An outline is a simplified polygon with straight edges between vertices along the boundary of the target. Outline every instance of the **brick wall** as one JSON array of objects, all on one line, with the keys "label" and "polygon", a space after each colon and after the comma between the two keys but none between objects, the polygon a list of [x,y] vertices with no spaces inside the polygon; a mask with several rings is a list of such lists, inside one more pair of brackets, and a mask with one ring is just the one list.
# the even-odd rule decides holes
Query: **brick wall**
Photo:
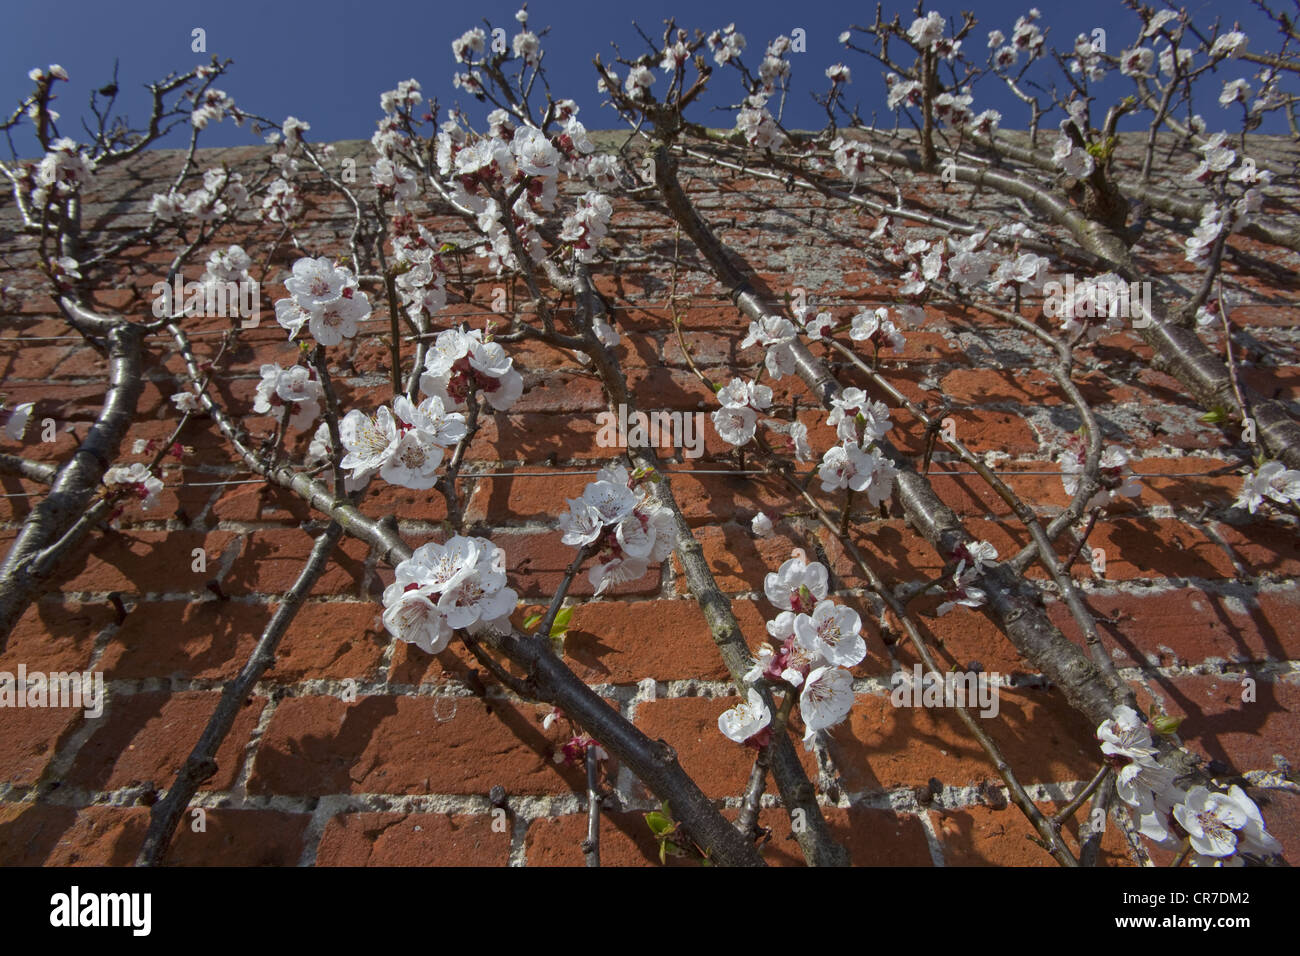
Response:
[{"label": "brick wall", "polygon": [[[348,540],[288,631],[273,667],[244,706],[195,805],[207,809],[206,833],[183,825],[167,860],[176,864],[580,864],[585,821],[582,772],[554,762],[562,731],[541,727],[548,709],[513,700],[460,649],[434,658],[386,636],[378,597],[393,572]],[[91,536],[21,621],[0,658],[0,671],[103,670],[111,701],[99,720],[58,709],[0,711],[0,864],[130,863],[139,848],[154,799],[170,782],[311,549],[303,503],[249,479],[206,418],[180,437],[193,450],[166,470],[163,504],[145,513],[132,505],[108,532]],[[1295,523],[1261,515],[1247,522],[1222,514],[1239,487],[1232,436],[1205,424],[1176,381],[1148,368],[1149,349],[1128,333],[1107,337],[1088,353],[1080,382],[1110,441],[1130,448],[1144,491],[1098,524],[1089,544],[1107,550],[1105,576],[1073,567],[1124,677],[1184,721],[1187,745],[1227,769],[1271,770],[1299,759],[1300,562]],[[1051,864],[954,712],[891,707],[888,673],[916,662],[910,647],[883,642],[876,610],[841,548],[793,505],[775,480],[701,473],[735,466],[710,425],[705,457],[669,462],[672,488],[754,648],[771,613],[761,579],[798,546],[828,563],[836,595],[863,613],[869,647],[854,713],[805,764],[822,792],[829,822],[860,865]],[[706,793],[738,809],[751,753],[720,736],[715,719],[736,697],[678,567],[670,562],[594,601],[584,573],[570,592],[579,602],[564,649],[572,668],[650,736],[666,739]],[[506,549],[511,581],[528,605],[545,604],[573,555],[556,531],[556,515],[616,451],[595,443],[602,389],[571,355],[536,343],[509,346],[528,388],[513,410],[489,417],[466,456],[469,529]],[[881,369],[913,401],[953,400],[958,434],[1046,516],[1067,504],[1054,457],[1079,423],[1050,380],[1041,344],[976,313],[932,308],[901,354],[882,353]],[[861,251],[871,220],[762,180],[696,166],[684,177],[699,208],[779,293],[798,285],[827,302],[886,303],[895,282]],[[106,363],[69,332],[38,283],[31,241],[17,233],[12,199],[0,199],[0,260],[20,306],[0,327],[0,393],[37,406],[22,455],[61,462],[99,410]],[[935,618],[936,599],[919,600],[920,623],[944,667],[980,668],[1014,678],[989,729],[1044,808],[1065,801],[1098,766],[1093,729],[1042,682],[983,613],[965,607]],[[667,300],[675,238],[668,217],[652,204],[620,201],[611,249],[657,256],[600,273],[624,338],[618,351],[641,408],[696,412],[715,408],[673,335]],[[1252,345],[1244,375],[1256,388],[1294,403],[1300,398],[1300,326],[1294,314],[1296,256],[1234,238],[1233,245],[1292,270],[1288,279],[1228,276],[1253,296],[1232,314]],[[683,239],[678,280],[689,352],[713,379],[727,381],[763,358],[739,347],[746,326]],[[177,167],[176,153],[154,152],[96,182],[83,214],[87,234],[106,240],[145,223],[148,198]],[[293,363],[296,350],[269,311],[283,286],[267,283],[261,327],[243,332],[215,391],[256,436],[274,428],[250,411],[261,362]],[[936,455],[933,483],[942,500],[1005,556],[1029,541],[1006,507],[976,476]],[[329,357],[344,407],[374,408],[388,396],[387,318],[382,311]],[[863,513],[854,536],[891,583],[935,576],[944,563],[894,510],[889,518]],[[655,843],[640,815],[655,803],[627,771],[610,765],[616,807],[601,822],[605,864],[657,864]],[[182,364],[168,338],[153,338],[138,419],[123,445],[127,462],[135,439],[165,439],[177,420],[169,396],[181,387]],[[143,317],[173,248],[132,246],[94,297],[101,307]],[[393,513],[411,545],[439,535],[443,499],[377,482],[360,508],[371,517]],[[315,253],[342,253],[349,211],[339,199],[311,192],[299,240]],[[1262,812],[1290,859],[1300,858],[1300,797],[1270,790]],[[11,542],[39,486],[2,477],[0,548]],[[819,455],[834,439],[800,383],[775,382],[777,403],[798,402]],[[451,303],[441,324],[482,323],[493,280],[465,260],[477,303]],[[1149,266],[1167,275],[1187,270],[1174,236],[1157,231],[1141,250]],[[773,804],[760,821],[773,829],[769,860],[800,862],[785,813]],[[918,197],[935,208],[988,207],[997,198],[956,187],[949,194]],[[264,150],[205,150],[199,164],[257,168]],[[212,357],[227,319],[191,323],[199,359]],[[899,411],[891,438],[907,454],[923,450],[923,430]],[[435,209],[423,221],[441,240],[467,240],[462,223]],[[226,239],[261,251],[277,232],[250,222]],[[771,539],[755,540],[748,523],[759,508],[784,515]],[[1105,836],[1105,863],[1129,862],[1114,824]],[[489,790],[506,790],[509,825],[495,827]],[[1057,625],[1081,642],[1064,608],[1050,605]],[[37,421],[57,422],[57,442],[39,442]],[[1256,703],[1240,700],[1245,677],[1258,682]],[[368,153],[352,143],[338,146],[366,168]],[[284,270],[298,255],[282,245],[273,261]],[[203,549],[207,571],[192,571],[193,549]],[[1285,192],[1275,213],[1294,212]]]}]

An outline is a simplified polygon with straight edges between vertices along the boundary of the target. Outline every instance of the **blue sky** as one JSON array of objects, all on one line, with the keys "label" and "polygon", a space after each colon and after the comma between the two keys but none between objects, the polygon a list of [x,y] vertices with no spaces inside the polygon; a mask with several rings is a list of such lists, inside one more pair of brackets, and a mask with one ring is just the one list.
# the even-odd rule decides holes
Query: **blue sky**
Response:
[{"label": "blue sky", "polygon": [[[445,106],[461,100],[477,116],[480,108],[453,89],[450,40],[486,18],[514,33],[517,2],[493,0],[471,3],[318,0],[281,3],[240,0],[135,0],[113,3],[66,0],[56,4],[8,3],[0,46],[0,103],[7,113],[30,88],[28,69],[57,62],[70,72],[71,83],[58,84],[62,133],[85,141],[79,122],[91,90],[108,82],[116,57],[127,115],[138,123],[146,114],[143,84],[172,70],[185,71],[208,58],[191,51],[191,29],[205,28],[208,53],[234,59],[232,71],[220,84],[241,106],[276,119],[292,114],[313,124],[308,138],[319,141],[369,137],[379,116],[378,94],[412,75]],[[850,99],[884,119],[882,70],[862,55],[842,50],[836,38],[852,21],[870,19],[875,3],[845,4],[816,0],[729,0],[725,2],[537,0],[529,4],[531,28],[553,27],[544,43],[552,90],[578,100],[590,128],[610,128],[619,122],[611,109],[600,109],[591,57],[609,53],[612,39],[626,51],[642,52],[633,18],[653,36],[661,35],[663,19],[674,14],[685,27],[710,30],[734,21],[750,42],[746,58],[752,69],[769,39],[798,27],[807,31],[807,53],[793,56],[795,81],[784,119],[794,127],[822,126],[825,117],[808,94],[825,90],[824,68],[841,59],[853,69]],[[1061,48],[1080,32],[1106,28],[1110,51],[1130,44],[1136,19],[1118,0],[1061,5],[1039,0],[1051,45]],[[948,5],[927,5],[946,14],[972,8],[980,22],[968,45],[981,48],[988,29],[1007,32],[1034,0],[956,0]],[[1256,51],[1276,45],[1259,12],[1243,5],[1194,0],[1185,5],[1205,27],[1219,14],[1228,23],[1239,17]],[[975,108],[1000,108],[1007,126],[1024,125],[1014,103],[987,81],[977,86]],[[200,144],[214,146],[253,143],[251,133],[226,121],[207,130]],[[1209,95],[1198,107],[1213,128],[1238,129],[1240,112],[1223,111]],[[734,102],[735,80],[715,74],[713,103]],[[1102,82],[1101,92],[1127,93],[1128,80],[1115,73]],[[910,21],[914,4],[890,1],[884,7]],[[716,125],[731,125],[726,115],[695,112],[695,118]],[[35,153],[34,139],[20,136],[15,141],[22,156]],[[1251,75],[1245,64],[1233,63],[1221,79]],[[1283,132],[1281,117],[1274,114],[1265,130]],[[182,145],[176,135],[164,145]]]}]

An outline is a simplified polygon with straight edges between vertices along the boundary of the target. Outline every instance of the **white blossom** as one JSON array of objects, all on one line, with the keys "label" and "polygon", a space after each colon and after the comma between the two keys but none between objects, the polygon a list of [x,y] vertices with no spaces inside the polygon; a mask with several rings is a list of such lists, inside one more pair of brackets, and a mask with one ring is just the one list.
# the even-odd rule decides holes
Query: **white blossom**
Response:
[{"label": "white blossom", "polygon": [[815,605],[804,592],[817,601],[825,599],[827,592],[827,569],[818,562],[807,562],[803,557],[793,557],[781,565],[777,571],[766,575],[764,582],[764,592],[770,602],[783,611],[803,612],[812,609]]},{"label": "white blossom", "polygon": [[764,703],[760,694],[751,687],[748,692],[747,700],[724,712],[718,717],[718,726],[721,733],[728,738],[738,743],[743,743],[768,726],[771,720],[770,710]]},{"label": "white blossom", "polygon": [[1287,469],[1281,461],[1266,461],[1254,472],[1245,477],[1241,491],[1233,504],[1238,507],[1246,507],[1251,514],[1255,513],[1262,502],[1267,498],[1281,505],[1300,502],[1300,471]]},{"label": "white blossom", "polygon": [[803,683],[799,703],[806,730],[804,739],[805,747],[809,749],[817,732],[840,723],[846,718],[854,703],[852,677],[849,671],[841,667],[823,666],[811,671]]},{"label": "white blossom", "polygon": [[103,476],[103,481],[106,486],[125,486],[140,500],[142,509],[148,510],[157,504],[159,494],[163,488],[163,482],[152,474],[144,463],[137,462],[130,465],[117,465],[106,470]]},{"label": "white blossom", "polygon": [[796,616],[794,623],[795,635],[800,644],[810,652],[837,666],[851,667],[861,662],[865,658],[867,649],[861,634],[861,621],[859,615],[850,608],[838,605],[831,601],[825,600],[818,603],[811,614],[801,613]]}]

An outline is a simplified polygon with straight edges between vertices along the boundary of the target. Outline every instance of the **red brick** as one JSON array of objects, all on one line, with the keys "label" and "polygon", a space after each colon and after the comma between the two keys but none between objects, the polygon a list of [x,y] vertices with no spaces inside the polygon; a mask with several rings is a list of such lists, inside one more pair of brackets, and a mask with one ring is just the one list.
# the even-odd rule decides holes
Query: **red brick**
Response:
[{"label": "red brick", "polygon": [[561,470],[556,470],[544,477],[505,477],[481,479],[476,483],[466,511],[467,520],[500,523],[511,521],[542,520],[553,521],[568,510],[566,499],[579,498],[588,484],[597,478],[591,473],[571,474]]},{"label": "red brick", "polygon": [[214,504],[212,513],[217,521],[275,521],[297,523],[312,517],[312,509],[297,496],[290,491],[266,484],[240,484],[224,489]]},{"label": "red brick", "polygon": [[[1300,657],[1300,641],[1289,624],[1300,611],[1300,593],[1290,590],[1263,592],[1248,602],[1190,588],[1135,593],[1089,594],[1084,598],[1115,661],[1122,666],[1152,660],[1159,665],[1193,665],[1214,659],[1237,662]],[[1065,605],[1054,601],[1047,606],[1052,621],[1071,639],[1083,644],[1080,630]]]},{"label": "red brick", "polygon": [[[1008,803],[1002,807],[978,806],[931,813],[946,866],[1057,866],[1049,852],[1030,840],[1038,834],[1018,807]],[[1098,862],[1100,866],[1131,866],[1118,825],[1111,819],[1102,840],[1102,848]],[[1079,851],[1077,839],[1082,810],[1064,829],[1068,835],[1067,844],[1075,854]],[[1047,817],[1053,815],[1059,808],[1051,803],[1038,806]]]},{"label": "red brick", "polygon": [[56,603],[51,601],[38,601],[30,606],[16,624],[0,657],[0,671],[15,673],[19,664],[25,664],[29,671],[65,671],[86,669],[93,651],[95,639],[101,630],[117,618],[110,606],[87,602]]},{"label": "red brick", "polygon": [[574,459],[606,458],[615,457],[622,453],[621,449],[600,447],[596,439],[600,428],[595,416],[596,415],[500,414],[488,416],[482,420],[477,436],[466,452],[465,461],[521,461],[534,464],[545,462],[551,458],[562,462]]},{"label": "red brick", "polygon": [[[247,537],[222,584],[223,590],[230,595],[254,593],[282,594],[293,587],[315,544],[315,536],[298,529],[266,529]],[[359,594],[365,576],[364,563],[370,547],[356,538],[344,538],[335,549],[325,570],[311,590],[311,595]]]},{"label": "red brick", "polygon": [[574,613],[564,644],[566,661],[579,677],[590,683],[635,683],[648,676],[661,681],[687,679],[724,680],[727,674],[698,604],[690,599],[641,602],[602,601],[579,605]]},{"label": "red brick", "polygon": [[[0,734],[0,780],[15,785],[32,785],[40,779],[47,765],[67,736],[81,723],[83,711],[69,708],[6,708],[0,714],[3,730]],[[9,675],[16,680],[16,670]]]},{"label": "red brick", "polygon": [[[600,859],[602,867],[659,866],[659,845],[642,814],[637,812],[615,813],[602,812],[600,826]],[[529,866],[577,867],[586,865],[581,846],[587,834],[587,818],[586,813],[534,820],[529,826],[525,843],[526,860]],[[670,866],[700,866],[698,859],[682,856],[668,856],[665,862]]]},{"label": "red brick", "polygon": [[311,697],[282,700],[259,747],[249,792],[300,795],[339,793],[438,793],[485,794],[498,783],[510,793],[566,793],[579,784],[576,771],[558,768],[551,757],[562,738],[559,726],[545,733],[540,726],[542,711],[493,701],[491,714],[483,702],[473,698],[444,699],[370,696],[349,704],[333,698]]},{"label": "red brick", "polygon": [[[718,716],[739,702],[739,697],[721,698],[679,698],[650,701],[638,704],[636,724],[650,739],[663,739],[675,750],[682,767],[710,797],[739,796],[743,793],[754,759],[754,751],[723,737],[717,725]],[[796,747],[807,772],[815,779],[815,761],[796,740]]]},{"label": "red brick", "polygon": [[167,866],[227,866],[232,867],[296,865],[302,853],[306,831],[311,819],[310,814],[263,810],[207,809],[203,818],[203,833],[194,829],[198,822],[191,810],[183,817],[164,861]]},{"label": "red brick", "polygon": [[[576,549],[561,543],[561,532],[493,536],[494,543],[505,550],[509,584],[523,597],[552,596],[558,588],[564,574],[576,555]],[[660,565],[652,565],[641,578],[612,585],[605,591],[610,596],[655,594],[660,590]],[[592,558],[574,578],[568,593],[574,597],[587,597],[594,594],[595,587],[590,583],[589,572],[594,563]]]},{"label": "red brick", "polygon": [[358,812],[341,814],[332,818],[325,828],[317,851],[316,864],[320,866],[426,866],[453,861],[458,866],[506,866],[509,859],[511,824],[502,832],[492,830],[494,817],[488,814],[388,813]]},{"label": "red brick", "polygon": [[69,807],[34,804],[0,805],[0,863],[7,866],[129,866],[134,862],[148,826],[148,810],[139,807],[125,808],[89,807],[79,810]]},{"label": "red brick", "polygon": [[[214,712],[220,696],[216,693],[191,692],[172,694],[148,692],[118,698],[110,703],[95,732],[83,745],[67,778],[69,784],[90,789],[108,790],[143,784],[165,789],[171,785]],[[205,790],[224,790],[233,785],[243,760],[243,753],[265,701],[256,698],[239,711],[231,731],[216,753],[217,773],[202,785]]]},{"label": "red brick", "polygon": [[[829,751],[846,788],[852,792],[886,790],[899,786],[924,786],[933,776],[946,785],[963,786],[1000,780],[994,766],[952,708],[895,707],[889,696],[860,695],[847,721],[829,732]],[[1019,692],[1001,687],[997,716],[979,717],[979,707],[967,707],[1002,750],[1010,766],[1023,783],[1091,778],[1101,759],[1089,727],[1057,694],[1040,691]]]},{"label": "red brick", "polygon": [[[846,809],[825,806],[822,811],[833,839],[848,850],[853,866],[933,866],[920,817],[886,810],[857,807]],[[780,807],[760,810],[759,825],[771,830],[771,838],[762,848],[763,857],[770,866],[807,866],[805,858],[792,831],[789,813]]]},{"label": "red brick", "polygon": [[[59,566],[61,586],[66,591],[120,591],[128,593],[164,593],[197,590],[214,577],[217,560],[234,536],[228,532],[162,531],[131,530],[90,537],[89,553],[84,547]],[[207,572],[192,571],[193,551],[200,548],[206,553]]]},{"label": "red brick", "polygon": [[[1185,717],[1178,734],[1191,749],[1239,771],[1275,769],[1274,755],[1279,754],[1293,766],[1300,765],[1300,724],[1294,717],[1300,710],[1300,687],[1282,680],[1266,680],[1250,669],[1238,675],[1155,678],[1151,682],[1169,714]],[[1245,676],[1255,680],[1255,701],[1243,701]]]}]

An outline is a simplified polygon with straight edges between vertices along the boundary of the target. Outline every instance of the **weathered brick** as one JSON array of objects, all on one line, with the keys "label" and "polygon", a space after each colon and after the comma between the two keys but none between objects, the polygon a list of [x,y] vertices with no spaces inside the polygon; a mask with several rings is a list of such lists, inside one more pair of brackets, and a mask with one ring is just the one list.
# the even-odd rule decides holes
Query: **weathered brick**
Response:
[{"label": "weathered brick", "polygon": [[[718,728],[718,716],[740,701],[734,698],[681,698],[650,701],[638,704],[636,724],[650,739],[663,739],[674,749],[683,768],[710,797],[739,796],[744,790],[754,760],[754,751],[723,737]],[[816,772],[815,761],[796,744],[806,771],[814,777]]]},{"label": "weathered brick", "polygon": [[205,811],[202,832],[196,831],[197,820],[190,814],[183,818],[164,860],[166,865],[187,866],[294,866],[301,856],[307,829],[311,819],[310,814],[263,810],[210,809]]},{"label": "weathered brick", "polygon": [[249,784],[249,792],[300,795],[335,793],[453,793],[486,795],[494,785],[503,785],[509,793],[570,792],[580,780],[575,770],[557,767],[551,757],[562,739],[559,726],[543,732],[539,709],[494,701],[490,707],[475,698],[448,699],[369,696],[350,704],[318,696],[282,700],[260,745]]},{"label": "weathered brick", "polygon": [[341,814],[332,818],[326,826],[317,849],[316,864],[320,866],[425,866],[454,861],[456,866],[505,866],[509,860],[510,828],[508,820],[504,830],[493,830],[493,816],[488,814],[390,813],[359,812]]},{"label": "weathered brick", "polygon": [[148,824],[148,810],[140,807],[89,807],[81,809],[37,803],[0,806],[0,862],[7,866],[127,866],[132,864],[142,844]]},{"label": "weathered brick", "polygon": [[[82,747],[66,780],[70,785],[92,789],[108,790],[137,785],[150,785],[163,789],[171,785],[215,710],[220,695],[216,693],[188,692],[174,694],[147,692],[112,699],[96,729]],[[206,789],[221,790],[232,786],[242,763],[244,751],[265,701],[255,697],[240,710],[229,734],[216,753],[217,773],[202,785]]]}]

